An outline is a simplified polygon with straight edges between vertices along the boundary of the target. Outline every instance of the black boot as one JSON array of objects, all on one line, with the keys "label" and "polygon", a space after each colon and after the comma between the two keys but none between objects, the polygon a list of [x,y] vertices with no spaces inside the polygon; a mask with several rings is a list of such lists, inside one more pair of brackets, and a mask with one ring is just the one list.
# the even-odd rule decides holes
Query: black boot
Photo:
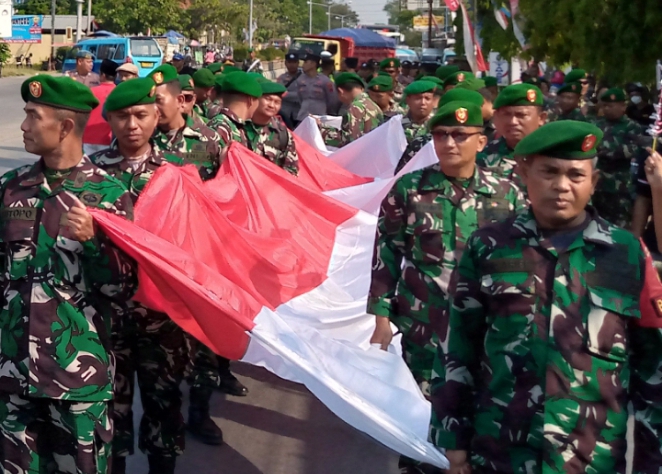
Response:
[{"label": "black boot", "polygon": [[149,469],[148,474],[175,474],[176,457],[168,457],[152,455],[148,455],[148,461]]},{"label": "black boot", "polygon": [[212,390],[208,388],[191,388],[190,393],[189,417],[187,427],[193,436],[204,444],[213,445],[219,445],[223,444],[223,435],[221,430],[210,417],[209,406]]},{"label": "black boot", "polygon": [[121,457],[113,456],[112,459],[112,467],[111,474],[125,474],[126,472],[126,457]]},{"label": "black boot", "polygon": [[248,390],[230,371],[230,361],[217,355],[218,365],[218,371],[220,378],[220,383],[219,387],[220,391],[233,396],[245,396],[248,394]]}]

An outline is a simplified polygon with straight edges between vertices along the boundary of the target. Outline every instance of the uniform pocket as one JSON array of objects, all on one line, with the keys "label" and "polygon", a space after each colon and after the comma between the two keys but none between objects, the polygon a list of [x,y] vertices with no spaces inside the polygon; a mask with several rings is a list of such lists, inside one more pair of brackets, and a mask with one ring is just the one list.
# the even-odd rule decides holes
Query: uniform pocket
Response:
[{"label": "uniform pocket", "polygon": [[593,356],[613,362],[622,363],[627,360],[629,344],[627,326],[630,316],[626,314],[622,303],[624,299],[616,298],[603,298],[599,291],[589,288],[590,309],[586,321],[586,349]]}]

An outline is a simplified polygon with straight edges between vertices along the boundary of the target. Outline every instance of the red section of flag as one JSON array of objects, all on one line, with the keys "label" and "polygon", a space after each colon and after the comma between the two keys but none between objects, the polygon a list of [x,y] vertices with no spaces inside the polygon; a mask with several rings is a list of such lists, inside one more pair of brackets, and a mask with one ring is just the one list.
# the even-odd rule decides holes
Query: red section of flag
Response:
[{"label": "red section of flag", "polygon": [[293,135],[295,143],[299,156],[299,171],[298,182],[311,189],[322,191],[327,191],[344,188],[367,183],[373,181],[373,179],[358,176],[348,171],[336,164],[296,135]]},{"label": "red section of flag", "polygon": [[653,264],[653,260],[651,255],[644,243],[640,240],[643,249],[645,254],[645,282],[640,297],[640,302],[641,318],[637,323],[643,327],[658,328],[662,328],[662,285],[657,271]]},{"label": "red section of flag", "polygon": [[446,5],[451,11],[455,11],[459,8],[460,4],[459,5],[460,0],[445,0]]},{"label": "red section of flag", "polygon": [[354,215],[357,211],[321,194],[266,160],[233,142],[217,177],[203,183],[192,165],[182,168],[166,165],[157,171],[137,203],[134,223],[97,211],[94,217],[112,240],[138,262],[140,286],[136,299],[153,308],[165,312],[184,329],[225,357],[241,358],[249,342],[243,331],[252,329],[252,321],[262,306],[274,308],[318,286],[326,279],[337,227]]}]

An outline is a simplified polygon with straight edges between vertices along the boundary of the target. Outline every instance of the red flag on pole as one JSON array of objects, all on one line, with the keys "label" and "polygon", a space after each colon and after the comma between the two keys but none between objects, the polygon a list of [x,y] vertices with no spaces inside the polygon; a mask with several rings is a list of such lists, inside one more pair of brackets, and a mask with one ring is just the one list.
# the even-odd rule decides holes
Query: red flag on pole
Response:
[{"label": "red flag on pole", "polygon": [[455,11],[459,8],[460,4],[459,3],[460,0],[445,0],[446,5],[450,10],[454,12]]}]

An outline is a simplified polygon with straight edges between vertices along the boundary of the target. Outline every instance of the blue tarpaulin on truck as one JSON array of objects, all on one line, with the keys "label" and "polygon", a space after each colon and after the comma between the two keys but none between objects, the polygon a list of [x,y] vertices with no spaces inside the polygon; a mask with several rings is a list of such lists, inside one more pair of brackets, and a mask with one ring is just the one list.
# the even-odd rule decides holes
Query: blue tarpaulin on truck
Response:
[{"label": "blue tarpaulin on truck", "polygon": [[391,48],[395,48],[396,44],[395,40],[383,36],[368,29],[339,28],[320,33],[320,36],[341,37],[348,37],[353,39],[355,46],[360,47]]}]

